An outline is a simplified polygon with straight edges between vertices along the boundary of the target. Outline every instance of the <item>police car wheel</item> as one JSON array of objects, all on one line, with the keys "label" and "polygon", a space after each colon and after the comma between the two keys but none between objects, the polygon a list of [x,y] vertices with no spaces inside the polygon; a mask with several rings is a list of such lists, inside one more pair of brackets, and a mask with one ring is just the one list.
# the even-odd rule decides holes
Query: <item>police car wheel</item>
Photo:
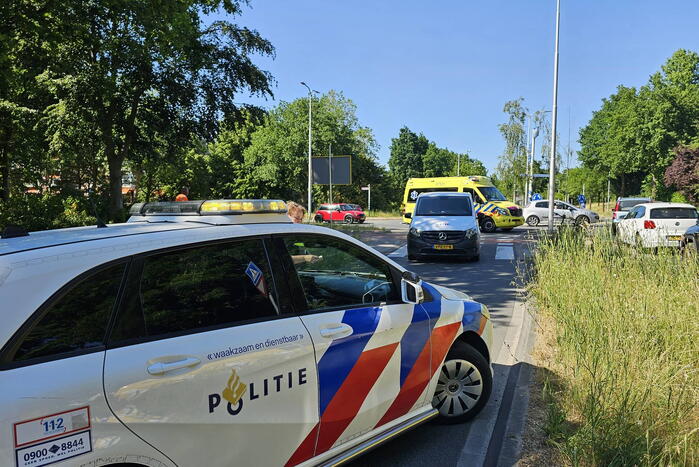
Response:
[{"label": "police car wheel", "polygon": [[486,217],[481,221],[480,225],[481,231],[486,233],[490,233],[495,232],[496,228],[496,224],[490,217]]},{"label": "police car wheel", "polygon": [[526,221],[528,225],[533,227],[538,225],[540,221],[540,220],[537,216],[533,215],[532,215],[528,217]]},{"label": "police car wheel", "polygon": [[354,222],[354,218],[350,215],[346,215],[344,218],[344,222],[347,224],[352,224]]},{"label": "police car wheel", "polygon": [[438,420],[444,423],[459,423],[467,421],[479,413],[489,398],[492,388],[492,375],[488,363],[481,353],[469,345],[462,342],[457,342],[447,356],[440,372],[432,404],[439,412]]}]

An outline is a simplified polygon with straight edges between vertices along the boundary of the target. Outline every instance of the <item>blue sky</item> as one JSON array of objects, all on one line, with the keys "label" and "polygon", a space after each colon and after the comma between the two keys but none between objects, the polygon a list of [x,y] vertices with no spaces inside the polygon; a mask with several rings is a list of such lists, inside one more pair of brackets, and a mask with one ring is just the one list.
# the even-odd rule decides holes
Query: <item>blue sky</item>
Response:
[{"label": "blue sky", "polygon": [[[555,1],[528,0],[446,1],[435,2],[409,1],[252,0],[237,22],[257,30],[276,46],[276,59],[257,58],[255,62],[275,76],[274,101],[241,96],[242,101],[269,107],[304,96],[306,91],[298,82],[304,81],[320,92],[337,89],[355,102],[361,125],[371,127],[380,146],[378,158],[386,164],[391,140],[405,124],[414,132],[421,132],[441,146],[460,152],[468,151],[493,170],[504,145],[497,126],[507,119],[501,108],[506,101],[523,96],[528,109],[551,109],[552,96]],[[604,97],[614,92],[618,85],[641,86],[678,47],[699,51],[696,21],[699,16],[699,1],[562,0],[559,75],[559,132],[561,144],[568,145],[568,124],[570,115],[573,148],[577,147],[577,129],[585,125]]]}]

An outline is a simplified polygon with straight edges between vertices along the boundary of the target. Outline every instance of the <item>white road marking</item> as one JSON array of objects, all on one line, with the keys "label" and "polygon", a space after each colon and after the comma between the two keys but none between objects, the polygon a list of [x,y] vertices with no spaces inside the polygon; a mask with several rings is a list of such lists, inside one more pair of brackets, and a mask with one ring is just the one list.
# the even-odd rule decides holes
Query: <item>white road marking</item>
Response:
[{"label": "white road marking", "polygon": [[514,250],[512,244],[505,244],[499,243],[497,247],[496,251],[495,260],[514,260]]},{"label": "white road marking", "polygon": [[407,244],[406,244],[390,253],[386,256],[391,257],[396,257],[398,258],[407,256]]}]

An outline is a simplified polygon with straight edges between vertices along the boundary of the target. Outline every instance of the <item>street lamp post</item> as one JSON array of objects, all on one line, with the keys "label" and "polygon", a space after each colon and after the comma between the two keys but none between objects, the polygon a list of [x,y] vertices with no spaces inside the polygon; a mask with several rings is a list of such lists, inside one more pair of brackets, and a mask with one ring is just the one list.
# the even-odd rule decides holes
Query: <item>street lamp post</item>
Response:
[{"label": "street lamp post", "polygon": [[307,189],[308,189],[307,205],[309,220],[310,221],[312,213],[312,96],[313,90],[304,82],[299,83],[308,89],[308,94],[309,105],[308,112],[308,185]]},{"label": "street lamp post", "polygon": [[556,17],[555,45],[553,91],[552,121],[551,151],[549,165],[549,201],[548,229],[549,233],[553,232],[554,201],[555,193],[555,171],[557,124],[557,102],[558,80],[558,68],[559,54],[558,50],[559,42],[560,14],[560,0],[557,0]]},{"label": "street lamp post", "polygon": [[535,154],[535,142],[538,135],[539,131],[538,127],[535,127],[532,132],[532,139],[531,144],[530,157],[527,166],[527,175],[526,192],[525,194],[527,203],[530,199],[531,193],[533,190],[533,162]]}]

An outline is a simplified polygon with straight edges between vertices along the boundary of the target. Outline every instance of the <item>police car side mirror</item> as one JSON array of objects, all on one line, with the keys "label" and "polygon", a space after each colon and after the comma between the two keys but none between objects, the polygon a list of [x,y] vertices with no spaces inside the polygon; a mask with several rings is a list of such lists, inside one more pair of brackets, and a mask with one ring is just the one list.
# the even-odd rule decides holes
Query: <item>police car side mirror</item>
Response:
[{"label": "police car side mirror", "polygon": [[407,303],[418,304],[424,302],[424,293],[421,284],[421,280],[417,274],[409,271],[405,271],[402,276],[401,283],[401,288],[402,302]]}]

